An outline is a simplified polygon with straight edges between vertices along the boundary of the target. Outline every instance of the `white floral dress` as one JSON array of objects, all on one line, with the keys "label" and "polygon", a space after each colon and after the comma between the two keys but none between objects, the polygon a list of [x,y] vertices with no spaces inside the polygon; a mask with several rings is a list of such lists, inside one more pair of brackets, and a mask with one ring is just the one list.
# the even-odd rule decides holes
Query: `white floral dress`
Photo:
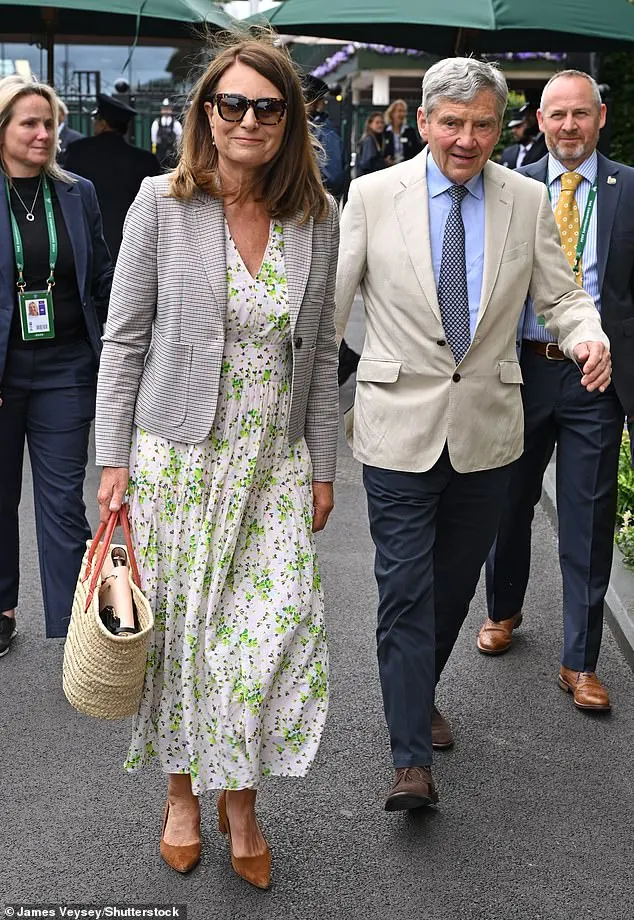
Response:
[{"label": "white floral dress", "polygon": [[256,787],[262,775],[303,776],[316,755],[327,712],[328,660],[321,587],[312,534],[312,469],[304,438],[289,446],[285,431],[290,394],[291,356],[287,286],[284,265],[282,227],[272,222],[266,253],[256,279],[249,274],[226,228],[228,299],[225,348],[217,414],[209,438],[195,446],[167,441],[139,429],[135,434],[131,460],[130,501],[133,532],[143,587],[155,611],[156,626],[150,648],[142,698],[125,767],[132,772],[158,755],[165,773],[189,773],[196,795],[208,789]]}]

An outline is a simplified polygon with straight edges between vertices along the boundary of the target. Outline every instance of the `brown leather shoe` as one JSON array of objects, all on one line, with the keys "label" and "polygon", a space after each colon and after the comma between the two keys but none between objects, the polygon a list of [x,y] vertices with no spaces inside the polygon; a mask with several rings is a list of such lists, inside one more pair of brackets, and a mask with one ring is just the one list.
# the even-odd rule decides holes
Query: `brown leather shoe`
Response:
[{"label": "brown leather shoe", "polygon": [[494,655],[506,652],[511,646],[513,630],[520,626],[522,619],[521,611],[510,618],[495,622],[488,617],[479,632],[477,640],[477,647],[482,654]]},{"label": "brown leather shoe", "polygon": [[432,747],[436,750],[444,750],[452,747],[454,741],[451,728],[449,723],[440,712],[434,704],[432,715]]},{"label": "brown leather shoe", "polygon": [[420,766],[418,767],[400,768],[396,770],[396,775],[394,784],[386,799],[385,806],[385,811],[409,810],[438,803],[438,796],[429,766]]},{"label": "brown leather shoe", "polygon": [[606,711],[611,709],[609,694],[594,672],[585,672],[575,671],[561,666],[558,679],[559,686],[567,692],[573,694],[573,700],[576,707],[583,710]]},{"label": "brown leather shoe", "polygon": [[167,844],[164,839],[165,830],[167,825],[170,805],[168,800],[165,809],[161,839],[160,844],[160,855],[167,864],[178,872],[184,874],[192,870],[200,860],[201,852],[201,844],[200,840],[196,843],[181,846]]}]

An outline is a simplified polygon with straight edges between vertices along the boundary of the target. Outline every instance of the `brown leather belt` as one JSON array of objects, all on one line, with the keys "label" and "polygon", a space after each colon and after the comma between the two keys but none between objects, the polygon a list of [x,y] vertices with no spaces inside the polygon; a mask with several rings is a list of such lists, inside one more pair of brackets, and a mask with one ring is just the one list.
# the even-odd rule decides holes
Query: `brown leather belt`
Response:
[{"label": "brown leather belt", "polygon": [[537,354],[550,360],[557,361],[567,361],[571,360],[563,353],[555,343],[550,343],[525,339],[522,342],[522,347],[526,347]]}]

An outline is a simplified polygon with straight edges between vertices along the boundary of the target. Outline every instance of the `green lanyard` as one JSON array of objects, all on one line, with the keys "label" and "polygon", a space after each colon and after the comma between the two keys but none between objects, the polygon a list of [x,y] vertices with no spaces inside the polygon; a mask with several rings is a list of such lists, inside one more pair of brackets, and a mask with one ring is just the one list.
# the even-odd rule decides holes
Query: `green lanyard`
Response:
[{"label": "green lanyard", "polygon": [[[55,284],[54,274],[58,253],[58,243],[51,192],[46,175],[42,173],[42,182],[44,203],[49,241],[49,262],[50,272],[47,281],[49,292]],[[13,238],[15,258],[18,275],[17,287],[22,294],[26,288],[26,282],[24,278],[24,248],[19,228],[12,209],[9,184],[8,180],[5,180],[5,186],[9,207]]]},{"label": "green lanyard", "polygon": [[[580,270],[581,262],[587,239],[593,207],[597,196],[598,184],[598,176],[596,176],[593,184],[589,192],[581,224],[575,255],[575,262],[573,268],[573,273],[577,276]],[[552,204],[552,199],[547,175],[545,181],[549,198]]]}]

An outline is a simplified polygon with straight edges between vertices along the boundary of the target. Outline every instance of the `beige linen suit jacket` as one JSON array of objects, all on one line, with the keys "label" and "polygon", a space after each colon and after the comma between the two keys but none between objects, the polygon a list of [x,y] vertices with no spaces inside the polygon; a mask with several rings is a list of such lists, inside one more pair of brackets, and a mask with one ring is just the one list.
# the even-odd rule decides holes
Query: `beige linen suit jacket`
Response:
[{"label": "beige linen suit jacket", "polygon": [[[189,202],[168,197],[168,176],[145,179],[125,221],[124,235],[115,270],[98,381],[96,420],[97,463],[106,466],[128,467],[134,423],[157,436],[191,445],[208,437],[215,418],[224,347],[227,294],[224,211],[221,201],[199,192]],[[333,316],[338,238],[338,212],[333,199],[329,218],[322,222],[283,221],[284,257],[287,278],[292,341],[292,386],[286,433],[291,443],[304,435],[311,455],[314,480],[333,481],[335,473],[338,420],[337,349]]]},{"label": "beige linen suit jacket", "polygon": [[485,226],[483,279],[477,324],[470,348],[457,368],[445,339],[432,264],[426,175],[427,151],[412,160],[353,181],[342,219],[336,294],[336,321],[338,336],[343,336],[356,290],[360,284],[365,308],[366,339],[357,371],[353,445],[355,456],[365,464],[393,470],[421,472],[432,468],[447,442],[453,469],[462,473],[498,467],[514,461],[523,451],[523,415],[520,391],[522,377],[516,349],[517,325],[528,294],[568,357],[577,343],[592,340],[608,343],[591,297],[577,286],[562,250],[545,186],[489,161],[484,168]]}]

